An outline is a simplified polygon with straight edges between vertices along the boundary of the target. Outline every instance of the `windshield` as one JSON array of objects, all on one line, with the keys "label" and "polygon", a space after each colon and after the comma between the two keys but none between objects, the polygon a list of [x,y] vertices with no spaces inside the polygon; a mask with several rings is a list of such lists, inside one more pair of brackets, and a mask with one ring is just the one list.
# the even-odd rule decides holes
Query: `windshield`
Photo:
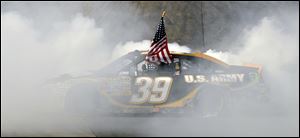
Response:
[{"label": "windshield", "polygon": [[122,71],[129,71],[129,68],[134,65],[134,64],[143,60],[144,59],[144,55],[143,55],[138,51],[133,51],[135,52],[131,52],[119,58],[106,66],[100,70],[98,72],[99,75],[109,75],[116,74]]}]

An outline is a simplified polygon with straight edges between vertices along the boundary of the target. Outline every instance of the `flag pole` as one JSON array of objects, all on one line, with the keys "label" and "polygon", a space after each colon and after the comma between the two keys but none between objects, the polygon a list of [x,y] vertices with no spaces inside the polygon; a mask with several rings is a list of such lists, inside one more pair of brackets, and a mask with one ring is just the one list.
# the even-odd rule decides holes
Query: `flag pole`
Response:
[{"label": "flag pole", "polygon": [[162,17],[164,17],[166,12],[165,9],[162,14]]}]

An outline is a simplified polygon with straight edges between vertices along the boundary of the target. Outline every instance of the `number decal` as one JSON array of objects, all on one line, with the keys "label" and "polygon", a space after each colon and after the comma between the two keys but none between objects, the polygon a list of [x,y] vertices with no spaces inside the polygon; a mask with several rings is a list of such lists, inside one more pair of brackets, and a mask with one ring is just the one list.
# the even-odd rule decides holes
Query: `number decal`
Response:
[{"label": "number decal", "polygon": [[167,100],[170,90],[172,82],[172,78],[168,77],[159,77],[155,78],[155,79],[152,91],[152,95],[150,96],[149,103],[157,103],[157,104],[165,102]]},{"label": "number decal", "polygon": [[[130,100],[130,103],[135,104],[142,104],[147,102],[149,103],[153,103],[158,104],[166,102],[167,99],[169,95],[173,80],[171,77],[158,77],[154,79],[154,80],[148,77],[140,77],[136,79],[136,81],[135,86],[136,84],[139,88],[137,92],[137,94],[133,95]],[[151,89],[152,87],[152,91]]]},{"label": "number decal", "polygon": [[151,94],[151,92],[149,88],[153,86],[152,85],[153,80],[151,78],[147,77],[140,77],[136,79],[136,81],[135,85],[139,86],[139,88],[136,95],[133,95],[131,98],[130,103],[137,104],[142,104],[146,102],[147,102],[148,99]]}]

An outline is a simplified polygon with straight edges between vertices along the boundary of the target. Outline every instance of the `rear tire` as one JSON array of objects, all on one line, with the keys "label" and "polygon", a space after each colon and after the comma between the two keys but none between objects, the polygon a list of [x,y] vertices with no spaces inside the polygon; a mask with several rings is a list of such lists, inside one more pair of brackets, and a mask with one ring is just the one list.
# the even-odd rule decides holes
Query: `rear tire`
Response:
[{"label": "rear tire", "polygon": [[225,104],[225,95],[226,89],[216,86],[209,86],[211,87],[200,88],[197,96],[196,103],[196,111],[199,116],[200,114],[200,117],[218,117],[224,112]]},{"label": "rear tire", "polygon": [[96,85],[90,84],[81,84],[79,85],[73,86],[67,93],[65,99],[65,103],[64,107],[67,112],[70,113],[78,115],[91,115],[94,113],[95,113],[98,102],[99,95],[95,86]]}]

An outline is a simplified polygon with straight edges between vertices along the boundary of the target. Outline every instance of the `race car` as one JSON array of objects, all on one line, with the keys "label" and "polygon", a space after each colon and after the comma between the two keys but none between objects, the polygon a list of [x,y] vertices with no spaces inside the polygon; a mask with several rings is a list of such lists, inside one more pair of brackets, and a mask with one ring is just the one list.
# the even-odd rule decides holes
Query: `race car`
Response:
[{"label": "race car", "polygon": [[262,70],[261,66],[251,64],[242,66],[229,65],[213,57],[200,52],[189,53],[171,52],[172,57],[172,63],[168,64],[162,63],[156,64],[145,61],[146,51],[133,51],[119,58],[103,68],[91,74],[78,77],[74,77],[68,76],[58,82],[64,86],[66,93],[64,96],[64,106],[67,111],[85,113],[99,113],[112,115],[155,114],[184,114],[188,112],[195,113],[204,116],[214,116],[222,113],[238,99],[259,100],[266,96],[267,94],[262,77]]}]

